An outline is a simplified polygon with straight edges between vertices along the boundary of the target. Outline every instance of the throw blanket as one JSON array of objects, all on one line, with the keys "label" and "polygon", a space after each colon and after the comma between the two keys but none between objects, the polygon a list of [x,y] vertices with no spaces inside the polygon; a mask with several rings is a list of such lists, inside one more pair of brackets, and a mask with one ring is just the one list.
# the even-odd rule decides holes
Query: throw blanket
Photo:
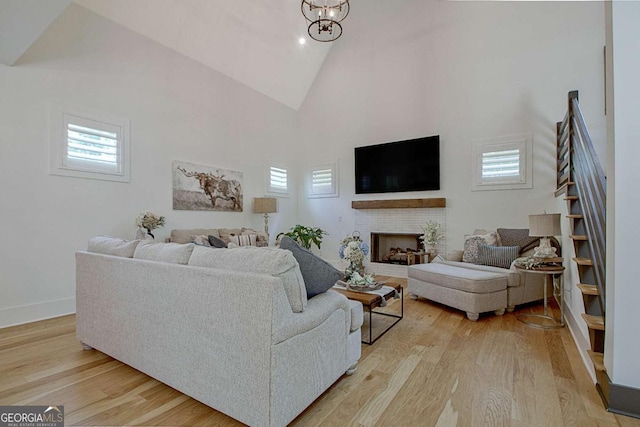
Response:
[{"label": "throw blanket", "polygon": [[[520,246],[519,254],[539,246],[540,237],[529,237],[529,229],[512,229],[498,228],[497,231],[502,246]],[[551,237],[551,245],[557,249],[556,254],[561,257],[561,248],[559,242],[555,237]]]}]

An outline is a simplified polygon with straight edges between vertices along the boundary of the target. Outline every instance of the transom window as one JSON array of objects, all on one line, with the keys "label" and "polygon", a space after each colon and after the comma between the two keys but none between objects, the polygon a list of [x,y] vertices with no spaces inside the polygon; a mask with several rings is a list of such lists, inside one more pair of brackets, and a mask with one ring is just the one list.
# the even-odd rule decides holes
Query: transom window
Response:
[{"label": "transom window", "polygon": [[288,178],[288,170],[285,166],[277,164],[270,164],[268,171],[268,186],[267,190],[269,193],[273,193],[281,195],[288,195],[289,191]]},{"label": "transom window", "polygon": [[108,118],[103,115],[99,117],[94,113],[83,112],[66,107],[54,106],[52,110],[51,172],[56,175],[127,182],[129,181],[129,163],[128,159],[129,149],[129,120]]},{"label": "transom window", "polygon": [[487,190],[510,189],[532,188],[532,164],[531,160],[532,134],[527,134],[474,141],[473,154],[473,190]]},{"label": "transom window", "polygon": [[337,167],[335,162],[316,166],[310,168],[309,177],[308,197],[312,198],[327,197],[338,197],[338,190]]}]

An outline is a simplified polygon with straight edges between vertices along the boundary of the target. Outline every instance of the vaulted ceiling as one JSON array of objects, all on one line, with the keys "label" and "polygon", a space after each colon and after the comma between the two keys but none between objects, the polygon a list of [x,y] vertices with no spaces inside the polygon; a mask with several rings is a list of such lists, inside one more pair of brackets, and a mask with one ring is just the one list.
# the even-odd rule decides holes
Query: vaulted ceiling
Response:
[{"label": "vaulted ceiling", "polygon": [[[73,0],[73,2],[232,78],[294,109],[299,109],[321,66],[332,44],[315,42],[308,37],[304,17],[300,14],[300,0]],[[72,0],[0,0],[0,62],[10,66],[19,63],[19,58],[40,35],[70,4]],[[301,45],[300,39],[307,41]]]}]

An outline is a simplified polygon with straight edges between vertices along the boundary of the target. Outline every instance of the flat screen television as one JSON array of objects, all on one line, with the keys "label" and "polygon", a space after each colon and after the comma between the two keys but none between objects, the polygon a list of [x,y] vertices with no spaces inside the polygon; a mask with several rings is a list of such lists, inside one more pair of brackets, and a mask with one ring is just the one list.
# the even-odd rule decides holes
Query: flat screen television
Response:
[{"label": "flat screen television", "polygon": [[439,135],[355,148],[355,168],[356,194],[440,190],[440,174]]}]

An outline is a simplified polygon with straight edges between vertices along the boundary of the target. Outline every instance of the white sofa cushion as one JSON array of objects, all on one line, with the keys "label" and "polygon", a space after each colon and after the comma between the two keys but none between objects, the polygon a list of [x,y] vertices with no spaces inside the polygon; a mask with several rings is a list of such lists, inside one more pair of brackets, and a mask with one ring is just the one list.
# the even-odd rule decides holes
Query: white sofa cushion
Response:
[{"label": "white sofa cushion", "polygon": [[171,243],[159,243],[157,242],[144,240],[139,243],[134,252],[133,258],[172,263],[177,264],[187,264],[195,245],[191,243],[187,244]]},{"label": "white sofa cushion", "polygon": [[97,236],[89,240],[88,245],[88,252],[98,253],[100,254],[132,258],[140,240],[127,241],[119,238],[104,236]]},{"label": "white sofa cushion", "polygon": [[293,312],[303,312],[307,304],[307,295],[305,285],[298,263],[289,251],[275,248],[247,246],[229,249],[219,249],[200,247],[195,247],[188,264],[194,266],[225,269],[230,270],[266,274],[280,278]]},{"label": "white sofa cushion", "polygon": [[439,286],[476,294],[491,293],[506,290],[507,286],[507,278],[504,273],[466,268],[462,266],[450,265],[453,263],[447,262],[435,263],[413,265],[408,268],[408,277]]}]

